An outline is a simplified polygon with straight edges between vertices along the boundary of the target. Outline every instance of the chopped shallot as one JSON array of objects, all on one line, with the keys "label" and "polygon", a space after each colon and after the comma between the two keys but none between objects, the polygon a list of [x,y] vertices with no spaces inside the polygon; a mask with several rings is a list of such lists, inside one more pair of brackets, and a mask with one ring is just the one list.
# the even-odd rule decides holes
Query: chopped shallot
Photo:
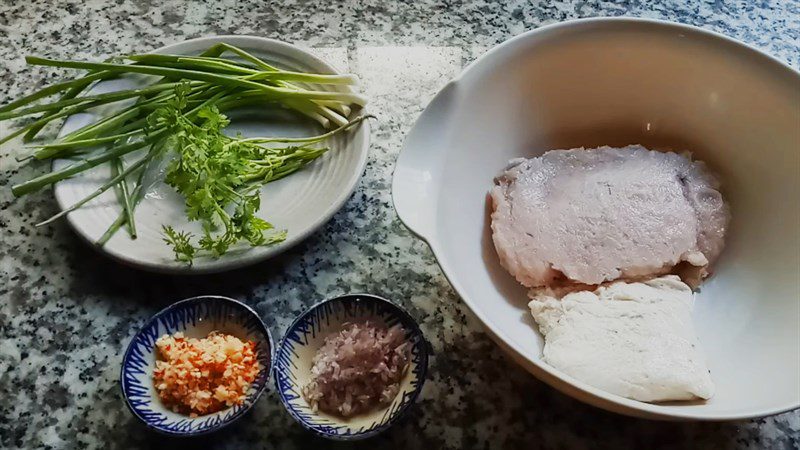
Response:
[{"label": "chopped shallot", "polygon": [[327,413],[348,417],[368,411],[379,405],[384,406],[390,404],[400,390],[400,383],[409,366],[410,343],[405,339],[405,331],[399,324],[388,328],[384,326],[375,326],[370,320],[363,323],[345,323],[339,332],[326,337],[323,345],[313,357],[312,380],[302,388],[303,396],[314,411],[320,410]]}]

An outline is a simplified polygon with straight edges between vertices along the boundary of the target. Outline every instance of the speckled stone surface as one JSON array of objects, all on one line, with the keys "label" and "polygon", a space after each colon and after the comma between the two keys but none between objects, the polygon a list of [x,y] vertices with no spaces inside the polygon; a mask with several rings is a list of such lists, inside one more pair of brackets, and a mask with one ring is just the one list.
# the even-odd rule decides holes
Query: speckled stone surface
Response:
[{"label": "speckled stone surface", "polygon": [[[466,63],[490,47],[526,30],[566,19],[606,15],[669,19],[717,31],[754,45],[797,68],[800,63],[800,4],[796,1],[666,1],[650,7],[647,2],[537,1],[304,1],[260,2],[256,1],[110,0],[0,0],[0,99],[12,98],[59,77],[55,71],[25,68],[24,54],[92,59],[132,51],[143,51],[187,38],[218,34],[250,34],[277,38],[311,48],[360,75],[379,120],[374,129],[369,163],[354,195],[330,223],[299,246],[273,261],[228,274],[195,278],[158,276],[116,265],[80,242],[64,223],[35,230],[32,225],[57,210],[50,190],[15,201],[8,187],[42,169],[15,162],[18,142],[0,150],[0,448],[370,448],[754,448],[798,448],[800,444],[800,410],[760,420],[728,423],[666,423],[637,420],[594,409],[552,390],[503,357],[445,280],[428,248],[405,229],[393,211],[390,195],[391,173],[405,134],[432,95]],[[259,311],[277,336],[305,306],[329,296],[354,291],[374,292],[402,303],[419,320],[434,349],[429,378],[418,406],[406,420],[377,439],[357,444],[332,444],[305,433],[283,410],[272,390],[263,396],[250,415],[224,432],[192,442],[169,439],[149,433],[126,411],[117,384],[121,354],[135,330],[152,314],[172,301],[198,294],[216,293],[241,299]]]}]

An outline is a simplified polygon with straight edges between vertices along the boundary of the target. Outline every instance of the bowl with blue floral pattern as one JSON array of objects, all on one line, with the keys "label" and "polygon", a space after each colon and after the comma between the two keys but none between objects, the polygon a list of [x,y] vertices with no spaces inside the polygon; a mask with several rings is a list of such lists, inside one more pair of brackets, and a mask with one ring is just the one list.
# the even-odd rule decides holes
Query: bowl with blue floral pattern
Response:
[{"label": "bowl with blue floral pattern", "polygon": [[[129,410],[150,429],[173,436],[195,436],[214,432],[238,420],[252,407],[267,386],[272,368],[273,344],[269,331],[255,311],[243,303],[229,298],[218,296],[200,296],[176,302],[153,316],[136,334],[124,354],[120,378],[122,393]],[[224,333],[255,344],[256,358],[260,366],[255,378],[244,393],[246,399],[240,404],[235,404],[213,413],[197,416],[174,411],[162,402],[154,384],[154,371],[158,355],[156,340],[165,335],[173,335],[180,332],[187,338],[205,339],[211,332]]]},{"label": "bowl with blue floral pattern", "polygon": [[[323,301],[306,310],[290,325],[276,350],[274,369],[275,383],[280,399],[291,416],[304,428],[322,437],[335,440],[357,440],[372,437],[388,429],[406,414],[419,396],[426,378],[429,346],[415,320],[404,309],[384,298],[367,294],[350,294]],[[346,418],[333,414],[329,414],[312,407],[302,394],[303,387],[311,381],[314,356],[323,345],[326,337],[338,333],[346,323],[366,322],[392,328],[396,324],[401,325],[410,346],[408,367],[399,383],[399,392],[389,403],[367,412]]]}]

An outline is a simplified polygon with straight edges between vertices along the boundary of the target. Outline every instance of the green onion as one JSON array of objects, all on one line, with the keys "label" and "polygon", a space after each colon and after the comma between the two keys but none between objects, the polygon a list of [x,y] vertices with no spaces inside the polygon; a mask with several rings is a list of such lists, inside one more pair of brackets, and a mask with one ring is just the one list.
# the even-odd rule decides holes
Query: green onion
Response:
[{"label": "green onion", "polygon": [[[126,179],[124,177],[116,184],[119,188],[118,194],[123,205],[123,209],[126,215],[126,221],[131,238],[135,239],[137,235],[133,214],[132,201]],[[116,177],[125,172],[121,157],[112,161],[112,176]]]},{"label": "green onion", "polygon": [[69,178],[77,174],[111,160],[152,144],[167,134],[165,130],[148,137],[143,140],[115,147],[108,151],[82,160],[63,169],[46,174],[16,185],[12,186],[12,193],[18,197],[34,192],[44,187]]},{"label": "green onion", "polygon": [[362,105],[366,103],[364,97],[356,94],[332,91],[300,91],[279,87],[274,87],[259,83],[240,77],[229,76],[195,70],[191,70],[131,64],[97,63],[78,61],[57,60],[30,56],[25,58],[28,64],[93,70],[107,70],[111,72],[148,74],[175,79],[199,80],[226,86],[260,90],[267,94],[272,94],[276,99],[285,98],[304,98],[324,100],[338,100]]}]

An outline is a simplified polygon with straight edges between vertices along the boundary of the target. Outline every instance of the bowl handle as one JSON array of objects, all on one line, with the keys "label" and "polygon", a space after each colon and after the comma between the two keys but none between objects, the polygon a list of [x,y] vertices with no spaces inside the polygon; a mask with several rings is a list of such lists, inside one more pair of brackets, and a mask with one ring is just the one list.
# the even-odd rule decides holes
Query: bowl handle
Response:
[{"label": "bowl handle", "polygon": [[436,222],[436,205],[438,197],[438,185],[437,180],[441,175],[444,165],[444,154],[440,150],[450,141],[449,136],[453,130],[449,125],[452,114],[457,82],[451,81],[437,94],[417,120],[405,141],[397,160],[393,177],[392,196],[395,209],[401,221],[414,233],[428,242],[433,238]]}]

